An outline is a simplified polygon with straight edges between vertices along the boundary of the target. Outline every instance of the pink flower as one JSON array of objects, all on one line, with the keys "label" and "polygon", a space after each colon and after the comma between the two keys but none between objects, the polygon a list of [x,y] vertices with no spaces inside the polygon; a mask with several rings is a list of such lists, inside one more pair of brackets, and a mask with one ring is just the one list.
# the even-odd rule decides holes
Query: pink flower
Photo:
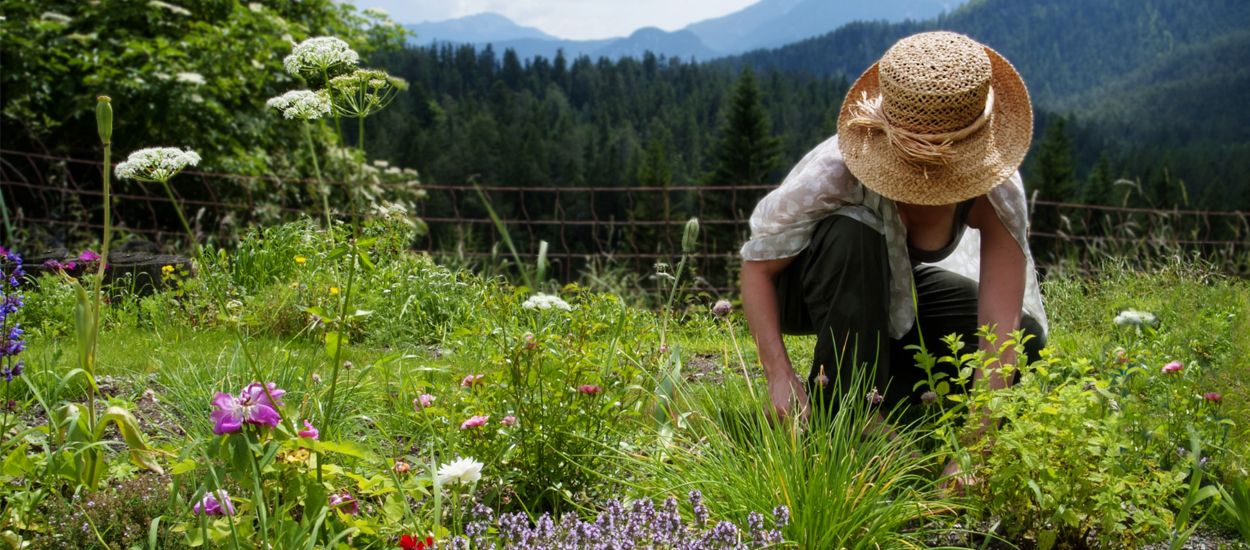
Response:
[{"label": "pink flower", "polygon": [[[243,389],[237,397],[221,392],[217,393],[212,402],[213,410],[210,415],[215,424],[212,432],[218,435],[239,431],[244,423],[274,427],[280,423],[281,417],[277,410],[283,404],[280,398],[286,393],[271,382],[264,386],[255,382]],[[268,394],[264,391],[267,386]]]},{"label": "pink flower", "polygon": [[719,300],[713,305],[712,310],[713,315],[719,318],[722,318],[728,315],[732,309],[732,304],[727,300]]},{"label": "pink flower", "polygon": [[485,425],[489,419],[489,415],[475,415],[467,419],[461,424],[460,429],[464,430],[472,428],[477,428]]},{"label": "pink flower", "polygon": [[100,260],[100,255],[92,250],[89,249],[85,250],[79,255],[78,260],[82,262],[92,262]]},{"label": "pink flower", "polygon": [[1208,401],[1215,403],[1218,403],[1222,401],[1222,395],[1217,392],[1208,392],[1203,394],[1203,398]]},{"label": "pink flower", "polygon": [[875,405],[879,405],[884,401],[884,397],[875,386],[866,396],[866,398],[870,404]]},{"label": "pink flower", "polygon": [[602,388],[596,385],[588,384],[584,384],[578,387],[578,391],[585,395],[596,395],[602,392]]},{"label": "pink flower", "polygon": [[413,401],[414,409],[420,410],[432,406],[436,399],[434,395],[422,393]]},{"label": "pink flower", "polygon": [[1162,373],[1167,374],[1179,373],[1184,369],[1184,365],[1179,361],[1172,361],[1161,368]]},{"label": "pink flower", "polygon": [[460,385],[466,388],[472,387],[480,383],[480,381],[484,378],[484,374],[479,374],[475,375],[471,374],[463,378]]},{"label": "pink flower", "polygon": [[499,422],[504,426],[510,427],[515,425],[517,421],[516,417],[511,415],[507,415]]},{"label": "pink flower", "polygon": [[75,262],[71,261],[63,263],[55,259],[47,259],[42,265],[45,269],[61,271],[72,271],[77,267]]},{"label": "pink flower", "polygon": [[349,492],[342,493],[330,495],[328,499],[328,503],[331,508],[350,515],[358,514],[359,508],[357,501]]},{"label": "pink flower", "polygon": [[215,492],[206,493],[201,500],[193,506],[193,512],[197,515],[217,516],[234,515],[235,511],[232,501],[226,491],[223,489]]},{"label": "pink flower", "polygon": [[310,439],[319,439],[319,431],[307,420],[303,420],[303,424],[305,429],[298,432],[299,437]]}]

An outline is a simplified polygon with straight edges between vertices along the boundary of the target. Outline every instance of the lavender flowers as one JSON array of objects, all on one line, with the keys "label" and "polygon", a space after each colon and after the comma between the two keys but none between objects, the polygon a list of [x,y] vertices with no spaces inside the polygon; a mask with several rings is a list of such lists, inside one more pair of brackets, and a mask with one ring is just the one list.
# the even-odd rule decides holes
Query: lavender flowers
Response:
[{"label": "lavender flowers", "polygon": [[25,349],[24,332],[14,315],[23,307],[23,298],[17,291],[20,278],[24,276],[22,257],[16,253],[0,246],[0,256],[4,262],[0,266],[0,275],[4,276],[0,283],[0,374],[4,377],[6,384],[22,374],[24,363],[16,357]]}]

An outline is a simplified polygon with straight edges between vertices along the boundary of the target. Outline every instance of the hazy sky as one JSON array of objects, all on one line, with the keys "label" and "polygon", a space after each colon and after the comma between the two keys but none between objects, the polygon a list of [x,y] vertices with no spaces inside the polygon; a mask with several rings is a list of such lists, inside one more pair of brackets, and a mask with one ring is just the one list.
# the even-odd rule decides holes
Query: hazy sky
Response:
[{"label": "hazy sky", "polygon": [[641,27],[652,26],[674,31],[696,21],[731,13],[754,3],[759,0],[351,0],[360,8],[377,7],[386,10],[395,21],[402,23],[443,20],[486,12],[499,13],[524,26],[535,27],[560,38],[577,39],[589,39],[625,36]]}]

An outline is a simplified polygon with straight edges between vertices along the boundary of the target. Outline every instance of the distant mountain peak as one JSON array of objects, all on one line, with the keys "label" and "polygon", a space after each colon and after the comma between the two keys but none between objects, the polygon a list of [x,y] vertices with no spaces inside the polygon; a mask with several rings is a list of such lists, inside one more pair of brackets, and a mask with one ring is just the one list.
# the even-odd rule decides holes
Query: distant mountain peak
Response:
[{"label": "distant mountain peak", "polygon": [[503,15],[491,12],[484,12],[476,14],[442,21],[428,21],[404,26],[416,35],[415,43],[442,42],[476,43],[526,39],[555,40],[559,39],[536,28],[519,25]]}]

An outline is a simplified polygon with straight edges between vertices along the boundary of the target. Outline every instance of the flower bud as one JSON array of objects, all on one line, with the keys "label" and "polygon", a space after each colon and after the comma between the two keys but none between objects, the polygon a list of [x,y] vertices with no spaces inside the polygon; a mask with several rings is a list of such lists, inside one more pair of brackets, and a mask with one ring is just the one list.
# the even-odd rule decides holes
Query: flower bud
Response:
[{"label": "flower bud", "polygon": [[698,218],[690,218],[685,226],[682,241],[682,252],[688,254],[694,252],[696,246],[698,241],[700,227]]},{"label": "flower bud", "polygon": [[719,318],[723,318],[729,314],[732,308],[732,304],[727,300],[719,300],[713,305],[712,310],[713,315]]},{"label": "flower bud", "polygon": [[921,400],[924,404],[929,405],[936,403],[938,399],[937,393],[933,391],[925,391],[921,396]]},{"label": "flower bud", "polygon": [[111,106],[111,99],[107,96],[99,96],[96,108],[96,114],[98,133],[103,144],[109,145],[111,140],[113,121],[113,114]]}]

